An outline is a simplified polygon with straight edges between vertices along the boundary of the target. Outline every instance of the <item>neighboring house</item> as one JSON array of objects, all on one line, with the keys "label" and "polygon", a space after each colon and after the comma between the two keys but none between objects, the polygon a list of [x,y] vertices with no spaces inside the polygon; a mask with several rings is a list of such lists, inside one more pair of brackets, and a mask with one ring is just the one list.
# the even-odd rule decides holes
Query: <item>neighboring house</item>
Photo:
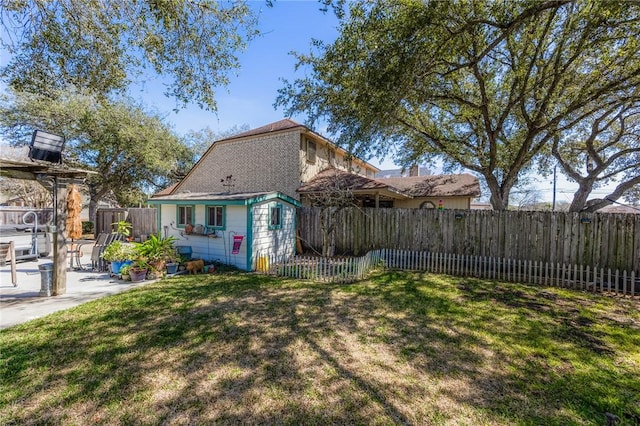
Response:
[{"label": "neighboring house", "polygon": [[183,192],[197,193],[202,192],[215,193],[269,192],[276,191],[298,200],[299,195],[296,191],[301,184],[306,182],[327,168],[334,168],[351,172],[372,178],[379,169],[368,163],[349,156],[347,152],[322,136],[288,118],[280,121],[235,135],[215,142],[183,179],[171,190],[172,195]]},{"label": "neighboring house", "polygon": [[[379,169],[361,160],[349,157],[348,153],[320,135],[291,120],[286,119],[215,142],[180,182],[155,194],[148,202],[159,209],[159,227],[165,234],[178,237],[178,245],[191,247],[193,257],[220,261],[234,265],[243,270],[255,270],[261,256],[280,256],[294,253],[296,242],[295,207],[300,206],[297,188],[322,170],[332,167],[373,177]],[[233,254],[233,237],[244,237],[239,250]]]},{"label": "neighboring house", "polygon": [[[309,201],[304,188],[310,189],[322,178],[336,172],[357,184],[353,191],[361,195],[362,204],[383,207],[438,207],[444,203],[444,208],[469,208],[470,197],[475,197],[480,190],[475,177],[426,176],[414,181],[375,180],[374,176],[380,169],[351,155],[322,136],[291,120],[286,119],[215,142],[180,182],[155,194],[148,202],[159,209],[159,227],[165,234],[179,237],[178,245],[191,246],[193,257],[225,262],[246,270],[256,269],[262,256],[294,254],[296,242],[295,208]],[[233,237],[244,237],[239,250],[233,250]]]},{"label": "neighboring house", "polygon": [[617,204],[612,204],[602,208],[597,211],[599,213],[622,214],[640,214],[640,206],[625,205]]},{"label": "neighboring house", "polygon": [[357,205],[362,207],[429,208],[456,209],[470,209],[472,200],[481,194],[478,179],[474,176],[469,174],[451,175],[434,175],[372,179],[337,170],[324,170],[309,182],[301,186],[298,190],[303,197],[302,204],[310,204],[314,194],[321,194],[330,191],[348,191],[355,197]]}]

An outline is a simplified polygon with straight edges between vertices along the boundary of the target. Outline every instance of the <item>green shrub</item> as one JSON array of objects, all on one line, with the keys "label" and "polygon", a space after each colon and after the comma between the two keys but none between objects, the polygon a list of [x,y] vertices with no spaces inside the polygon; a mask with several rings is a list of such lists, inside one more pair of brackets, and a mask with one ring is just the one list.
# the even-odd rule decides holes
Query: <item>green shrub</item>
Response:
[{"label": "green shrub", "polygon": [[89,221],[82,221],[82,232],[83,234],[87,234],[94,233],[95,228],[94,223],[95,222]]}]

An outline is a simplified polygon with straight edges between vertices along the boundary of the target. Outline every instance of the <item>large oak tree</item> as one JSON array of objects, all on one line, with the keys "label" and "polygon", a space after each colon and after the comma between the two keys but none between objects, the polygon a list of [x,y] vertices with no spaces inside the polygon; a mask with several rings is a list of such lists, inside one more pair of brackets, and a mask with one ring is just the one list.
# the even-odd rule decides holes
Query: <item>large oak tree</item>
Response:
[{"label": "large oak tree", "polygon": [[0,76],[16,90],[52,94],[57,90],[73,86],[104,95],[124,91],[131,83],[147,77],[143,74],[148,71],[161,77],[166,85],[166,94],[175,98],[179,104],[195,103],[210,110],[216,110],[215,88],[228,84],[228,73],[240,67],[236,53],[257,35],[255,13],[244,1],[184,0],[161,1],[147,0],[103,0],[99,1],[71,0],[42,1],[30,0],[0,0],[0,23],[3,28],[2,47],[10,53],[10,59],[0,69]]},{"label": "large oak tree", "polygon": [[0,130],[4,138],[16,146],[30,141],[30,135],[34,128],[42,128],[52,132],[63,134],[66,138],[65,153],[65,163],[91,169],[98,172],[87,180],[90,196],[89,210],[91,219],[94,220],[98,202],[106,197],[113,196],[123,206],[146,201],[145,193],[165,187],[172,182],[174,176],[180,176],[192,163],[193,156],[191,152],[157,114],[147,111],[129,99],[124,98],[118,101],[109,101],[90,95],[65,91],[52,97],[21,92],[5,95],[0,98]]},{"label": "large oak tree", "polygon": [[350,12],[341,25],[339,38],[332,44],[314,43],[315,49],[310,54],[298,56],[300,66],[308,70],[307,77],[285,83],[275,104],[287,106],[288,113],[308,112],[311,126],[320,119],[327,120],[329,129],[341,143],[357,152],[380,156],[395,148],[406,161],[441,159],[447,168],[466,168],[482,176],[486,181],[493,207],[500,210],[508,208],[509,194],[521,175],[532,172],[537,155],[550,155],[553,142],[560,134],[562,143],[570,141],[573,131],[601,116],[623,100],[628,105],[638,101],[640,78],[640,4],[631,2],[607,2],[583,0],[520,0],[505,2],[483,1],[399,1],[359,1],[351,5]]}]

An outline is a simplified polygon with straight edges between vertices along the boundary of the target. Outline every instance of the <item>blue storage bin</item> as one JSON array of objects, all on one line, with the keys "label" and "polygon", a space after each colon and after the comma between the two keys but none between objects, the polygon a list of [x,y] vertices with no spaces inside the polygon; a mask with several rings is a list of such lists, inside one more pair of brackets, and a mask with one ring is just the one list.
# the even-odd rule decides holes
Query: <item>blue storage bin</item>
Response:
[{"label": "blue storage bin", "polygon": [[191,260],[192,256],[192,247],[190,246],[176,246],[177,251],[179,255],[187,259],[187,260]]}]

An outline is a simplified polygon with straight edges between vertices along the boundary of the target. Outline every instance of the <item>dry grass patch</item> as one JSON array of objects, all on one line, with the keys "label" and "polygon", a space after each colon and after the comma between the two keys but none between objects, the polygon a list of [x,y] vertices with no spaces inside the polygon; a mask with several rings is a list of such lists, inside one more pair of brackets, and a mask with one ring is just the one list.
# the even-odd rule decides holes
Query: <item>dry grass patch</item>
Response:
[{"label": "dry grass patch", "polygon": [[1,424],[367,424],[502,425],[525,424],[603,424],[606,412],[620,417],[620,424],[637,424],[640,418],[640,315],[637,301],[610,298],[563,290],[411,273],[383,273],[364,282],[347,286],[314,284],[247,274],[182,277],[153,284],[0,332],[2,352],[0,414]]}]

